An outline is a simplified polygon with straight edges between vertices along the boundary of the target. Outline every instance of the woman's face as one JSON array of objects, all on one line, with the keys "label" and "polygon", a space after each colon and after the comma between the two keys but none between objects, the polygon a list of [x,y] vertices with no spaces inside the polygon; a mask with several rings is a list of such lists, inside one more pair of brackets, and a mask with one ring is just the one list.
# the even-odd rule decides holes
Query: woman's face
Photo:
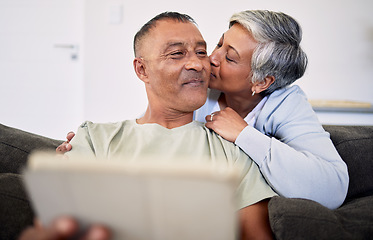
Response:
[{"label": "woman's face", "polygon": [[251,61],[253,52],[257,45],[258,44],[247,30],[239,24],[236,23],[222,36],[213,52],[210,56],[211,68],[211,74],[209,86],[211,88],[219,90],[227,94],[230,93],[238,93],[251,94],[252,83],[251,82]]}]

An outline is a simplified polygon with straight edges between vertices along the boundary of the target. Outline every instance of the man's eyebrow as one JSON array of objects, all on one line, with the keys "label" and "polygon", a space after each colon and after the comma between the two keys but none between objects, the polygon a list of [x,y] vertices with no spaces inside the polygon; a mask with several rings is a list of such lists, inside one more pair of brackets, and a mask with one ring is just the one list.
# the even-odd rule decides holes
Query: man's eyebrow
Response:
[{"label": "man's eyebrow", "polygon": [[173,48],[174,47],[184,46],[186,44],[182,42],[169,41],[171,42],[168,42],[164,45],[163,52],[167,52],[168,50]]},{"label": "man's eyebrow", "polygon": [[203,40],[197,42],[197,46],[202,46],[206,48],[207,47],[207,43]]},{"label": "man's eyebrow", "polygon": [[169,47],[179,46],[182,46],[186,44],[182,42],[167,42],[166,45],[167,49]]},{"label": "man's eyebrow", "polygon": [[[173,47],[184,46],[187,44],[183,42],[167,42],[165,46],[165,51],[166,51],[171,48]],[[202,46],[206,48],[207,44],[204,40],[200,40],[202,41],[199,41],[195,44],[198,46]]]}]

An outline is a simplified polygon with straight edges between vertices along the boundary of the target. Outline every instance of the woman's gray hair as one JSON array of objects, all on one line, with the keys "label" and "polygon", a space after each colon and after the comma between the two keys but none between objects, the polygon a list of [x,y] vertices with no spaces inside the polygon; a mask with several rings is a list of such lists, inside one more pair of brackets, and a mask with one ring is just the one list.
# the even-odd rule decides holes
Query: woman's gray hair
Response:
[{"label": "woman's gray hair", "polygon": [[247,29],[258,43],[258,45],[254,51],[251,64],[252,72],[252,83],[261,82],[268,76],[274,76],[276,81],[266,90],[260,94],[267,95],[278,89],[286,86],[303,76],[306,69],[308,60],[306,55],[301,48],[300,44],[302,37],[302,32],[301,28],[295,19],[283,13],[264,10],[249,10],[237,13],[232,16],[230,20],[229,27],[233,26],[236,23],[238,23]]}]

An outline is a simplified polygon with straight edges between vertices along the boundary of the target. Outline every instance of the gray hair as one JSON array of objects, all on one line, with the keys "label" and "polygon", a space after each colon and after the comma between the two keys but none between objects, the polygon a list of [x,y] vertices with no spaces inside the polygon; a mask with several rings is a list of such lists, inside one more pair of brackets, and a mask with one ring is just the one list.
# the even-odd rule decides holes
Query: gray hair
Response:
[{"label": "gray hair", "polygon": [[247,29],[258,43],[258,45],[254,51],[251,64],[252,74],[252,83],[263,81],[268,76],[274,76],[276,81],[267,89],[261,93],[263,96],[269,94],[278,89],[289,85],[298,79],[303,76],[307,66],[308,60],[306,55],[301,48],[300,44],[302,37],[302,32],[301,28],[295,19],[283,13],[264,10],[249,10],[234,14],[230,19],[229,28],[236,23],[238,23]]},{"label": "gray hair", "polygon": [[142,40],[148,34],[151,29],[155,27],[157,22],[161,20],[165,20],[169,19],[174,20],[180,22],[187,23],[189,22],[194,24],[197,25],[194,19],[188,15],[187,14],[183,14],[176,12],[164,12],[159,14],[153,18],[143,25],[139,31],[136,34],[134,38],[133,45],[135,57],[138,57],[138,51],[140,47]]}]

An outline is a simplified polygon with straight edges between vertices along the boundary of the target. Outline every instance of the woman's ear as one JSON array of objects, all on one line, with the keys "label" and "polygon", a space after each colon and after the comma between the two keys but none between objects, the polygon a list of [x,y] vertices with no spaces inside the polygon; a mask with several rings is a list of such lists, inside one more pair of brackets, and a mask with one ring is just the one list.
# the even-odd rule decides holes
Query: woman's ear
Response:
[{"label": "woman's ear", "polygon": [[275,77],[273,76],[268,76],[264,78],[264,80],[253,84],[252,91],[258,94],[259,93],[264,91],[275,81]]},{"label": "woman's ear", "polygon": [[135,72],[139,79],[143,81],[143,82],[147,82],[148,77],[147,79],[146,68],[145,63],[143,58],[137,57],[136,57],[133,62]]}]

